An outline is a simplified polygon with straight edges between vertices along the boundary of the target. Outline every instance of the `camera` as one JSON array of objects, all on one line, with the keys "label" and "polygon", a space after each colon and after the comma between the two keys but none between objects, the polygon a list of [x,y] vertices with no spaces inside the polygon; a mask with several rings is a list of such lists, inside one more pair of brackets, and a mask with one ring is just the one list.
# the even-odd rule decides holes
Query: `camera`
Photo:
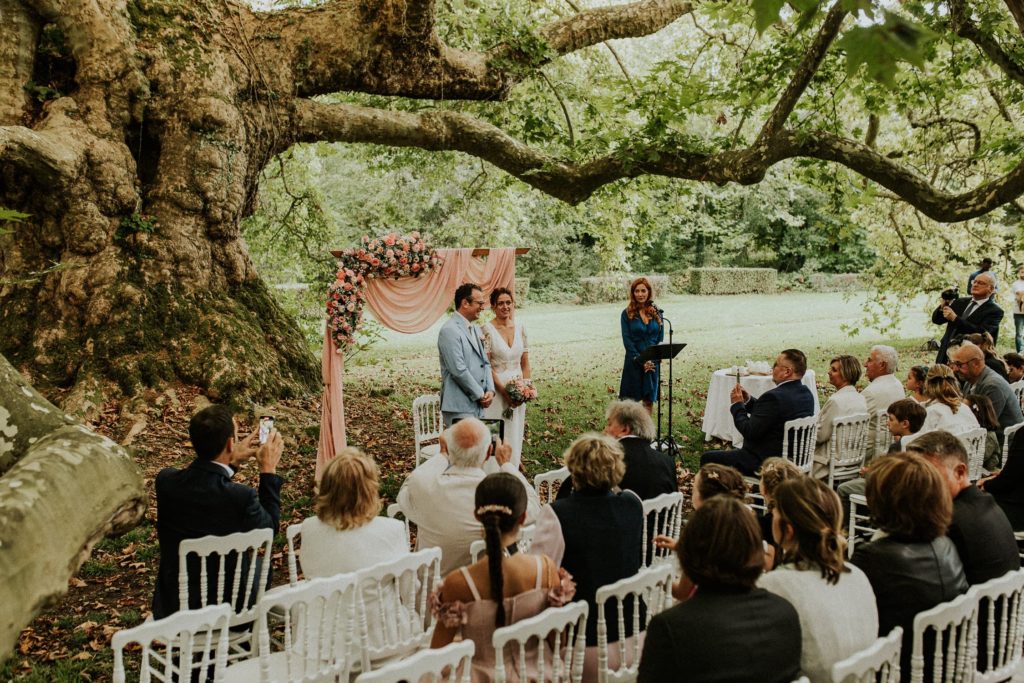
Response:
[{"label": "camera", "polygon": [[957,287],[953,287],[945,290],[941,292],[940,297],[947,305],[960,297]]}]

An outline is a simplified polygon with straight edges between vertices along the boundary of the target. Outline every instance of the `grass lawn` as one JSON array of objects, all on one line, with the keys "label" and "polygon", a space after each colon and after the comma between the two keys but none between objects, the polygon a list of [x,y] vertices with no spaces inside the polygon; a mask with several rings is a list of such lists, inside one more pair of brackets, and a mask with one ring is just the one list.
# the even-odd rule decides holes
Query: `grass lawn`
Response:
[{"label": "grass lawn", "polygon": [[[840,353],[853,353],[863,360],[872,344],[885,343],[898,347],[905,368],[908,362],[931,361],[935,354],[921,350],[925,340],[941,331],[928,321],[923,300],[905,309],[901,325],[890,335],[865,330],[853,338],[841,330],[842,323],[855,323],[862,317],[860,297],[831,293],[788,293],[784,294],[700,297],[681,295],[659,301],[675,328],[674,340],[688,343],[675,364],[673,436],[682,443],[685,462],[692,467],[704,446],[700,425],[710,373],[715,369],[752,360],[771,360],[783,348],[796,347],[807,353],[821,384],[828,359]],[[530,305],[516,313],[527,329],[533,375],[542,396],[527,408],[527,430],[524,459],[529,475],[557,466],[556,459],[575,436],[586,430],[603,428],[603,408],[617,393],[623,355],[619,326],[620,304],[583,306],[557,305]],[[437,390],[440,382],[435,340],[443,320],[429,330],[415,335],[388,333],[385,340],[352,361],[347,368],[346,396],[376,395],[387,404],[389,413],[408,409],[415,395]],[[350,440],[358,446],[373,436],[350,433]]]}]

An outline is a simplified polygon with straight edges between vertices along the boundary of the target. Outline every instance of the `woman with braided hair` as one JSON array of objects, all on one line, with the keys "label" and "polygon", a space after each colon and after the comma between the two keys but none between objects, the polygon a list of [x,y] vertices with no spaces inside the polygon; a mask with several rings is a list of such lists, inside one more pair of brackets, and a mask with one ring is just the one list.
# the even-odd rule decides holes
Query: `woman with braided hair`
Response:
[{"label": "woman with braided hair", "polygon": [[[521,481],[509,473],[493,473],[484,478],[477,487],[475,495],[475,516],[482,526],[487,555],[474,564],[451,572],[431,598],[431,605],[438,620],[430,646],[440,648],[456,640],[471,639],[476,644],[472,675],[473,683],[489,682],[493,679],[495,652],[491,644],[494,630],[540,613],[549,606],[561,606],[570,601],[576,589],[570,577],[546,556],[521,553],[509,555],[506,548],[515,544],[526,516],[527,494]],[[531,680],[531,672],[518,672],[518,662],[509,656],[506,660],[506,669],[514,679]],[[528,660],[532,666],[536,658],[531,655]]]},{"label": "woman with braided hair", "polygon": [[872,588],[864,572],[844,561],[846,541],[842,533],[842,512],[838,495],[823,482],[812,477],[799,477],[782,481],[773,494],[772,535],[782,554],[779,567],[761,577],[759,586],[788,600],[798,612],[802,632],[801,671],[814,683],[831,681],[830,671],[833,664],[867,647],[875,640],[878,629],[878,616]]}]

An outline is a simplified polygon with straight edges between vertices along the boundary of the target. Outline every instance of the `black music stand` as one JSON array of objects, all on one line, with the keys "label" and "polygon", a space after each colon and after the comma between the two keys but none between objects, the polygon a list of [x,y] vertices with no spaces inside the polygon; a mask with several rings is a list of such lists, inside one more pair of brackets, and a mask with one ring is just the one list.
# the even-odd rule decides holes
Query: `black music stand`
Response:
[{"label": "black music stand", "polygon": [[666,437],[662,440],[661,421],[661,407],[660,374],[659,379],[658,424],[657,440],[653,446],[658,450],[667,451],[673,459],[677,458],[679,453],[679,447],[672,435],[673,359],[688,344],[684,343],[673,343],[671,322],[662,316],[662,320],[669,323],[669,341],[650,346],[639,355],[639,360],[643,363],[650,361],[668,360],[669,364],[668,383],[668,421]]}]

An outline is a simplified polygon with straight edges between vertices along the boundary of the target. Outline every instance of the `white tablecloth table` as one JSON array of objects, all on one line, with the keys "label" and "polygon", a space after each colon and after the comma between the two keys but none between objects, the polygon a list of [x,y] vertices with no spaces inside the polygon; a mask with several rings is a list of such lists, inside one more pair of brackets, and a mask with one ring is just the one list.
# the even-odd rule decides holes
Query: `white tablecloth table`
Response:
[{"label": "white tablecloth table", "polygon": [[[713,373],[710,382],[702,425],[702,430],[705,434],[705,441],[710,441],[713,437],[728,441],[736,448],[742,447],[743,438],[735,427],[730,408],[731,403],[730,394],[736,383],[735,375],[729,375],[731,368],[717,370]],[[751,396],[758,397],[775,386],[770,375],[745,375],[740,378],[741,384]],[[815,379],[815,374],[813,370],[808,369],[802,379],[802,383],[810,389],[814,397],[814,413],[818,413],[820,408]]]}]

